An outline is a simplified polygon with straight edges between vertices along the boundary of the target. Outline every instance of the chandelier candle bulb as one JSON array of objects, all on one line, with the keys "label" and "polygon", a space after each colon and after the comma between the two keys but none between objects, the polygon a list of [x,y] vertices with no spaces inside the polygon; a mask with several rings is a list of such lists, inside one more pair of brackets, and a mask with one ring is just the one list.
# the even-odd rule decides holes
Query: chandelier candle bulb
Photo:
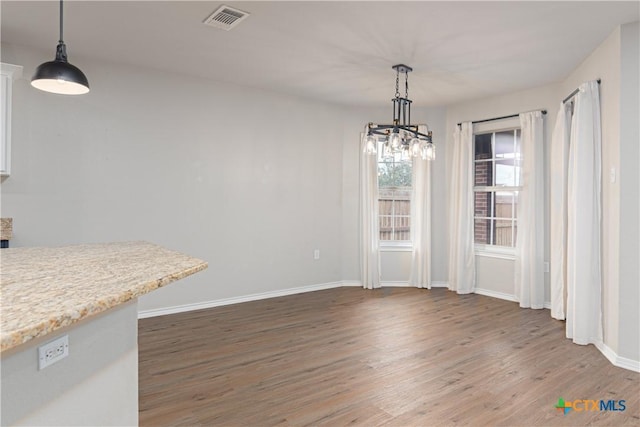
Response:
[{"label": "chandelier candle bulb", "polygon": [[420,155],[421,149],[421,143],[419,139],[414,137],[411,141],[411,155],[414,157]]},{"label": "chandelier candle bulb", "polygon": [[389,137],[389,144],[392,149],[392,150],[397,151],[400,149],[400,137],[399,133],[397,129],[394,129],[394,131]]},{"label": "chandelier candle bulb", "polygon": [[422,151],[422,158],[425,160],[435,160],[435,148],[434,144],[430,143],[426,143],[423,148]]},{"label": "chandelier candle bulb", "polygon": [[377,145],[377,141],[375,137],[372,137],[374,136],[370,134],[366,136],[365,145],[365,149],[364,149],[366,154],[376,154],[377,150],[376,145]]}]

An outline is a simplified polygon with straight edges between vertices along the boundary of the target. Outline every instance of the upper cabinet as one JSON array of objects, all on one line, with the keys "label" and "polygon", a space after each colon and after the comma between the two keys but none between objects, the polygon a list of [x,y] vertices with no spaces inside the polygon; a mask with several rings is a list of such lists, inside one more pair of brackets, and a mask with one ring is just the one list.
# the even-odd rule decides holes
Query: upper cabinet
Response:
[{"label": "upper cabinet", "polygon": [[0,112],[1,120],[0,135],[1,139],[0,144],[0,175],[7,176],[10,174],[11,164],[11,116],[12,94],[12,88],[14,80],[21,77],[23,67],[10,64],[0,63],[0,94],[1,98],[0,103]]}]

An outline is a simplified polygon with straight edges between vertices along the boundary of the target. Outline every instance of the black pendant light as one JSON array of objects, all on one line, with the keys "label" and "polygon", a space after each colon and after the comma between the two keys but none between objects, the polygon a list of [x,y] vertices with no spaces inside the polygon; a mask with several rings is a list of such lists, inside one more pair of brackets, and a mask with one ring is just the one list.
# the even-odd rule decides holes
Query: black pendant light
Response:
[{"label": "black pendant light", "polygon": [[68,62],[67,59],[66,46],[63,40],[63,0],[60,0],[60,35],[59,42],[57,46],[55,60],[41,64],[37,68],[31,81],[31,85],[36,88],[45,91],[59,94],[74,95],[84,94],[89,92],[89,84],[87,79],[82,71]]}]

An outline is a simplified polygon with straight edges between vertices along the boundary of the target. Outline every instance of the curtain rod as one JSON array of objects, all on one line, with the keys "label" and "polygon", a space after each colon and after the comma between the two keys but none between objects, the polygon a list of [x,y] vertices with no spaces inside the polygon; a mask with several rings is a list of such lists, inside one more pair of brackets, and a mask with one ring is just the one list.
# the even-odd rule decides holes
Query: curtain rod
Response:
[{"label": "curtain rod", "polygon": [[[492,121],[505,119],[519,117],[519,114],[514,114],[512,115],[504,116],[493,118],[473,121],[470,123],[474,124]],[[540,110],[543,115],[547,115],[547,110]],[[461,126],[462,123],[459,123],[456,125]],[[534,110],[534,111],[538,111],[538,110]]]},{"label": "curtain rod", "polygon": [[[564,104],[572,98],[579,92],[579,88],[577,88],[562,101],[563,105]],[[597,83],[599,84],[601,83],[601,79],[596,79]]]}]

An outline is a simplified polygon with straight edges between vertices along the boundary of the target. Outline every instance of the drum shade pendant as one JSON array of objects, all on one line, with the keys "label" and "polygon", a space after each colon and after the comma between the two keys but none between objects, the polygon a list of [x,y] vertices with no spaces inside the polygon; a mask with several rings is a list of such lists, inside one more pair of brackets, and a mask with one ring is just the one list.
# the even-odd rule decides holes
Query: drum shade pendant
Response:
[{"label": "drum shade pendant", "polygon": [[36,88],[45,91],[59,94],[72,95],[77,95],[84,94],[89,92],[89,84],[87,78],[81,70],[69,63],[67,59],[66,46],[63,40],[63,0],[60,0],[60,36],[56,51],[56,55],[54,61],[46,62],[38,66],[31,81],[31,85]]}]

